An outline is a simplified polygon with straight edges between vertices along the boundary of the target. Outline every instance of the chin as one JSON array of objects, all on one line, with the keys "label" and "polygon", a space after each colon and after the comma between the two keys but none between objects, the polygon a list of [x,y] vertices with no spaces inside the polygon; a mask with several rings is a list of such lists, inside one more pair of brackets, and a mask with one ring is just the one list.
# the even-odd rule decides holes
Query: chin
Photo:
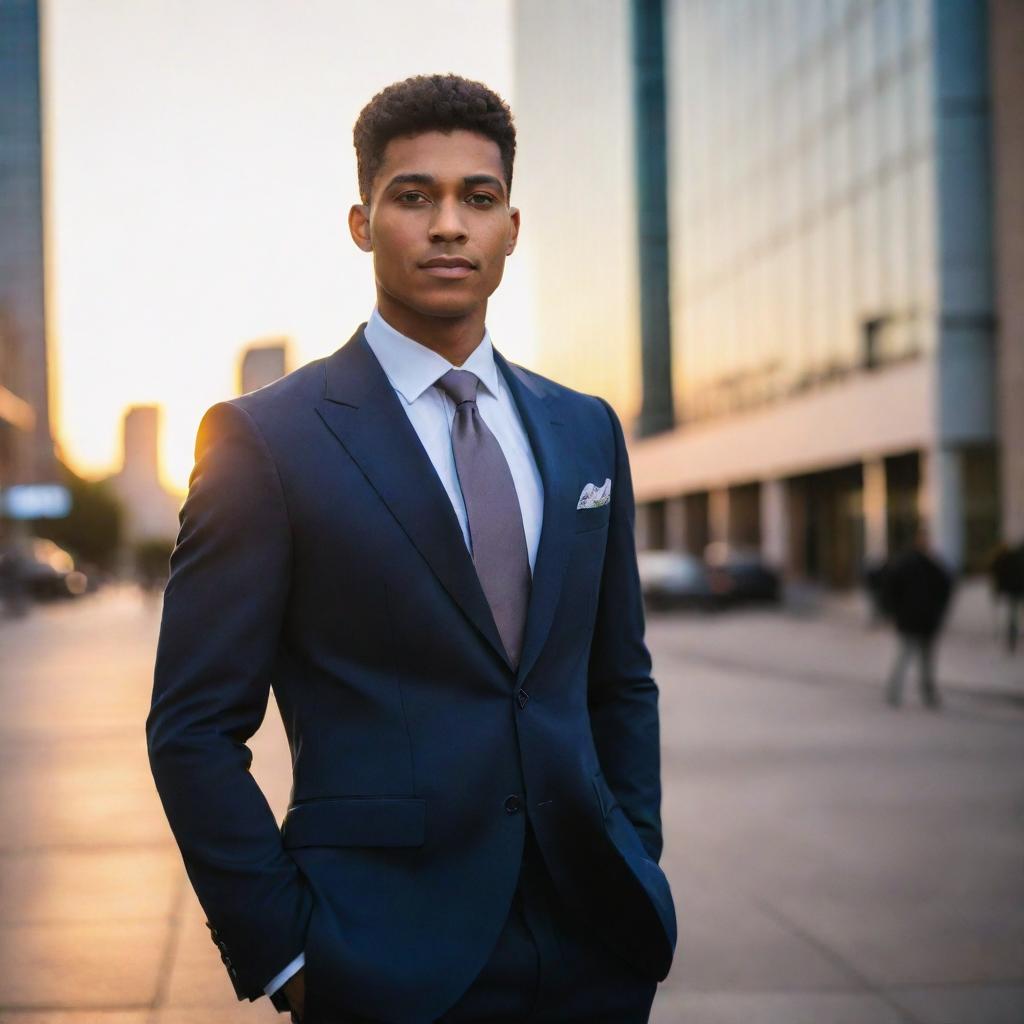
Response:
[{"label": "chin", "polygon": [[467,316],[486,302],[486,297],[455,294],[453,289],[449,294],[433,294],[426,296],[418,296],[407,299],[402,298],[398,299],[419,315],[443,318],[455,318]]}]

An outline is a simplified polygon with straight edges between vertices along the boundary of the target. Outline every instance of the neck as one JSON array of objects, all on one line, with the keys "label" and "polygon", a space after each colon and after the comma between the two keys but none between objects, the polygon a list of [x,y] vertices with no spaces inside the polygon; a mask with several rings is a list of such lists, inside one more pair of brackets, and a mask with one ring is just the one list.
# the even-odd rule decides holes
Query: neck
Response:
[{"label": "neck", "polygon": [[385,293],[378,291],[377,302],[379,313],[386,323],[403,335],[436,352],[455,366],[461,366],[482,340],[485,329],[486,301],[465,316],[449,317],[440,317],[421,314],[396,302]]}]

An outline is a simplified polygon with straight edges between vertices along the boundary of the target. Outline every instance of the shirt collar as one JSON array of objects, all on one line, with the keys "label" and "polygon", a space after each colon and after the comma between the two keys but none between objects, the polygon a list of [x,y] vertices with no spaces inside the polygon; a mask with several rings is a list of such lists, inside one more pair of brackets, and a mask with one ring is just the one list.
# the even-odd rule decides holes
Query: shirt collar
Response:
[{"label": "shirt collar", "polygon": [[408,404],[413,403],[446,372],[454,367],[474,372],[493,397],[498,395],[498,371],[489,334],[486,330],[481,341],[461,366],[457,367],[435,351],[398,332],[382,318],[375,307],[364,330],[366,340],[393,387],[399,392]]}]

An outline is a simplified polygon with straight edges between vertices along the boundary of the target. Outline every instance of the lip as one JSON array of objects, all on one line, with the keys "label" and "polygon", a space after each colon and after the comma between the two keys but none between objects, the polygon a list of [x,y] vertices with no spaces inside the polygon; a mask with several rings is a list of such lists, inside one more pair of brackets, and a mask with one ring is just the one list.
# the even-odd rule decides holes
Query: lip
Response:
[{"label": "lip", "polygon": [[420,269],[434,276],[449,279],[460,279],[466,277],[475,270],[474,264],[466,258],[460,257],[435,257],[420,264]]}]

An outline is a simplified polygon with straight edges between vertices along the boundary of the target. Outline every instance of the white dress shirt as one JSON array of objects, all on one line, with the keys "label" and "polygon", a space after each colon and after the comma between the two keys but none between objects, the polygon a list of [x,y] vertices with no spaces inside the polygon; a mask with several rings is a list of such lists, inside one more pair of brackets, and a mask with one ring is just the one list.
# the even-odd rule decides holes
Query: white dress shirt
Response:
[{"label": "white dress shirt", "polygon": [[[451,436],[456,404],[433,384],[452,368],[474,372],[481,380],[476,403],[481,417],[496,438],[510,468],[521,511],[531,572],[534,568],[543,519],[543,485],[527,435],[507,385],[495,361],[488,331],[461,367],[456,367],[442,356],[392,328],[375,308],[364,330],[365,338],[401,402],[450,499],[468,549],[471,545],[468,518],[458,478]],[[268,995],[277,990],[305,964],[302,953],[264,988]]]}]

